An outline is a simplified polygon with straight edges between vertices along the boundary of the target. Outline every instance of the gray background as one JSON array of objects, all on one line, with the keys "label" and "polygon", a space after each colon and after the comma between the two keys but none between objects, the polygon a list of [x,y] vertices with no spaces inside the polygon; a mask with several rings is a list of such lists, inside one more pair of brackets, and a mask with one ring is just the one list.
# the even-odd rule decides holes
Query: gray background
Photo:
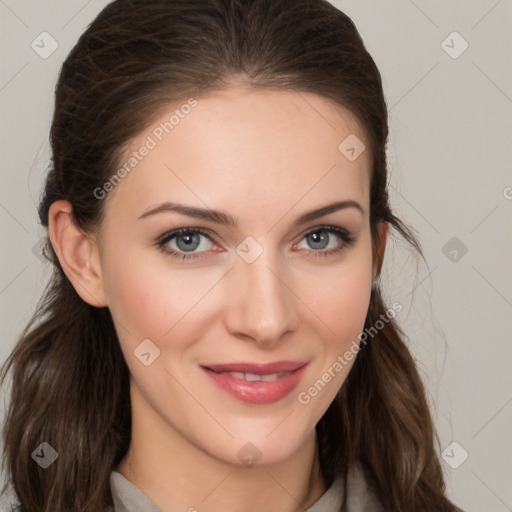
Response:
[{"label": "gray background", "polygon": [[[512,360],[512,273],[509,266],[512,259],[511,215],[512,211],[512,0],[390,1],[337,0],[332,2],[347,13],[354,21],[382,74],[390,115],[389,161],[392,205],[398,214],[419,233],[427,263],[417,258],[400,240],[388,246],[383,277],[387,298],[405,305],[398,318],[409,338],[409,344],[425,382],[439,434],[449,495],[468,512],[512,511],[512,379],[509,372]],[[37,257],[37,244],[44,232],[37,223],[36,206],[49,156],[48,135],[53,105],[53,90],[61,64],[83,30],[105,4],[105,0],[0,1],[1,51],[0,104],[2,114],[1,153],[0,227],[2,236],[0,290],[2,333],[0,360],[6,359],[20,330],[25,326],[51,270]],[[45,30],[57,41],[58,49],[45,59],[30,47],[32,43],[51,49]]]}]

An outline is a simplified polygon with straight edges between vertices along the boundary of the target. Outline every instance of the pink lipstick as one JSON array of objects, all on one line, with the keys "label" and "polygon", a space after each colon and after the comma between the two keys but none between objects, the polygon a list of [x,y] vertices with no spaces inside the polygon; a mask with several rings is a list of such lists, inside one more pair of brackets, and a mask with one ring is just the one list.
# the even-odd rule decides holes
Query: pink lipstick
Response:
[{"label": "pink lipstick", "polygon": [[202,370],[206,373],[219,388],[241,401],[254,404],[266,404],[279,401],[297,387],[307,366],[307,362],[301,361],[275,361],[277,362],[263,364],[242,362],[238,363],[216,364],[201,365]]}]

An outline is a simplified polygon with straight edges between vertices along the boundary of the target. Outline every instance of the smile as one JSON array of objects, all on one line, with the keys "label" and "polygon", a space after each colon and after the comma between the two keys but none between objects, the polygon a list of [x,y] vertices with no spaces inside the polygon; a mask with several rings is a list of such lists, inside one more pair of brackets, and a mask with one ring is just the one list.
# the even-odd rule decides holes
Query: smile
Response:
[{"label": "smile", "polygon": [[253,404],[267,404],[276,402],[284,398],[298,386],[307,366],[306,362],[281,361],[267,364],[235,363],[220,365],[201,366],[202,369],[219,389],[240,401]]},{"label": "smile", "polygon": [[229,375],[237,379],[248,381],[260,381],[269,382],[274,381],[285,376],[291,372],[282,372],[271,374],[265,375],[261,375],[252,373],[232,372],[216,372],[222,375]]}]

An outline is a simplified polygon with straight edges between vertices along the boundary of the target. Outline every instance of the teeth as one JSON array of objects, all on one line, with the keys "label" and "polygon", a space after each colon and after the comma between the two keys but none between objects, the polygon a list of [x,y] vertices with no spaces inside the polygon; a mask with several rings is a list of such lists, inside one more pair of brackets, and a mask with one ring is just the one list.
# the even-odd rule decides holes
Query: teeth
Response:
[{"label": "teeth", "polygon": [[256,374],[246,373],[244,375],[244,379],[248,381],[258,381],[262,380],[262,376]]},{"label": "teeth", "polygon": [[280,374],[270,374],[268,375],[263,375],[261,376],[261,380],[266,382],[278,380]]},{"label": "teeth", "polygon": [[271,374],[265,375],[261,375],[249,373],[235,372],[219,372],[220,374],[229,375],[237,379],[245,380],[250,382],[255,381],[260,381],[269,382],[274,381],[288,374],[290,372],[282,372]]}]

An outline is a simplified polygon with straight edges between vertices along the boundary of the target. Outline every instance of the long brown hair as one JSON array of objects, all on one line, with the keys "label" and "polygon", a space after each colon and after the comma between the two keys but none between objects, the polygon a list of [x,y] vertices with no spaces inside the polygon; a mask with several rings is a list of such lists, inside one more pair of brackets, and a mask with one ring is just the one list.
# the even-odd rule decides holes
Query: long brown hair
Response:
[{"label": "long brown hair", "polygon": [[[379,72],[351,19],[324,0],[117,0],[104,8],[79,39],[62,66],[55,92],[55,107],[51,130],[52,159],[38,211],[41,222],[47,229],[50,204],[63,198],[71,203],[74,223],[86,233],[95,230],[103,219],[103,203],[92,193],[117,171],[122,151],[166,104],[223,88],[235,78],[254,88],[284,89],[317,93],[354,113],[364,128],[371,156],[370,219],[374,252],[378,240],[377,223],[385,220],[421,254],[415,235],[389,210],[385,148],[388,135],[387,109]],[[108,308],[95,308],[82,300],[65,275],[48,239],[45,252],[55,270],[34,314],[2,369],[1,383],[12,370],[12,392],[4,430],[4,460],[12,486],[24,512],[98,512],[111,505],[110,474],[127,452],[131,434],[129,375]],[[438,443],[421,380],[398,325],[391,317],[360,353],[339,394],[317,425],[321,466],[328,484],[359,460],[385,509],[400,512],[454,510],[445,495],[442,471],[437,453]],[[42,470],[30,456],[43,441],[58,450],[58,462]],[[372,327],[387,310],[377,284],[373,289],[365,327]]]}]

